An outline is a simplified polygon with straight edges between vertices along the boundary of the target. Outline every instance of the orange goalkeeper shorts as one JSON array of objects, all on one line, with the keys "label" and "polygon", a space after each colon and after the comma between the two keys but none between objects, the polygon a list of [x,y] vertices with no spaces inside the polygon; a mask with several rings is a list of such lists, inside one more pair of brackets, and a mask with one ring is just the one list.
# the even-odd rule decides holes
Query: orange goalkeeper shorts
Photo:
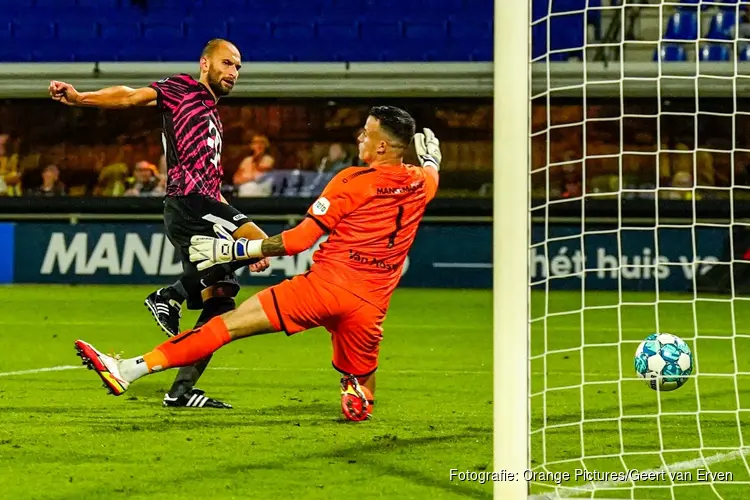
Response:
[{"label": "orange goalkeeper shorts", "polygon": [[379,346],[382,339],[382,324],[386,314],[373,305],[344,289],[321,279],[313,272],[307,272],[262,291],[258,295],[261,304],[269,320],[276,329],[291,335],[316,327],[324,327],[331,335],[333,351],[332,362],[334,368],[341,373],[362,377],[370,375],[377,369],[378,363]]}]

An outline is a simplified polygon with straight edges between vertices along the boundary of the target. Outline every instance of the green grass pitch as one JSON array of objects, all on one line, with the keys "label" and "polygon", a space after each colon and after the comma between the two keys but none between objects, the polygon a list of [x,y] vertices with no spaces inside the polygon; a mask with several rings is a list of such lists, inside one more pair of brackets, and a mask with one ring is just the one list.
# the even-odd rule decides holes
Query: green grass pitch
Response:
[{"label": "green grass pitch", "polygon": [[[235,405],[233,411],[162,409],[160,401],[175,372],[161,373],[138,382],[120,399],[106,395],[95,375],[84,369],[18,374],[14,372],[79,364],[71,343],[82,337],[104,350],[131,356],[148,350],[164,339],[141,303],[150,287],[26,286],[1,287],[0,350],[0,497],[27,499],[127,498],[132,499],[229,498],[339,498],[360,494],[368,498],[491,498],[491,484],[449,481],[449,469],[492,471],[492,378],[491,295],[490,291],[398,290],[387,319],[378,382],[376,418],[361,425],[341,421],[338,405],[338,376],[330,367],[330,344],[325,331],[306,332],[291,339],[276,334],[239,342],[221,349],[199,386]],[[750,309],[744,301],[714,302],[707,296],[693,304],[691,295],[660,294],[658,308],[652,293],[615,294],[554,292],[532,295],[532,318],[547,318],[532,323],[532,468],[545,463],[548,472],[647,470],[677,464],[683,476],[599,490],[588,480],[569,481],[563,486],[585,488],[565,492],[572,497],[656,499],[748,499],[750,477],[743,454],[735,452],[749,441],[750,376],[734,374],[750,372]],[[697,376],[676,392],[658,394],[633,378],[632,355],[638,342],[656,330],[680,335],[694,348]],[[733,481],[699,482],[697,475],[699,452],[681,450],[702,448],[710,472],[732,472]],[[531,484],[533,495],[551,494],[550,482]],[[191,325],[197,314],[185,311],[183,326]]]},{"label": "green grass pitch", "polygon": [[[340,416],[338,378],[330,364],[330,340],[323,330],[302,333],[290,339],[281,334],[263,336],[226,346],[218,353],[198,386],[234,405],[234,410],[165,409],[160,403],[176,372],[159,373],[135,383],[123,397],[108,396],[94,373],[84,369],[18,374],[12,372],[80,364],[72,343],[82,337],[104,351],[135,355],[146,351],[165,339],[141,303],[151,287],[15,286],[0,287],[0,465],[0,497],[11,499],[209,499],[464,498],[491,498],[491,484],[449,481],[449,469],[492,470],[492,319],[490,291],[398,290],[386,321],[374,420],[360,424],[344,422]],[[192,326],[197,314],[185,311],[182,326]]]}]

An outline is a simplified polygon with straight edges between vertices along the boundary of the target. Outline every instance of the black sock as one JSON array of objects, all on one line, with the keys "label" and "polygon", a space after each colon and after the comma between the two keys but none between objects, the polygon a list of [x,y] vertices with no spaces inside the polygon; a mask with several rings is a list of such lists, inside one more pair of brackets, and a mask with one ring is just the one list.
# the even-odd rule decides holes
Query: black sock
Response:
[{"label": "black sock", "polygon": [[[207,367],[212,357],[212,354],[190,366],[181,367],[178,372],[172,386],[169,391],[169,396],[173,398],[179,397],[191,391]],[[227,297],[215,297],[205,301],[203,309],[194,327],[197,328],[208,322],[212,318],[232,310],[236,307],[234,299]]]},{"label": "black sock", "polygon": [[180,303],[192,296],[200,296],[200,293],[206,288],[216,284],[228,275],[232,274],[237,270],[247,266],[253,262],[252,259],[247,261],[237,261],[226,264],[222,264],[216,265],[204,270],[184,275],[181,279],[170,287],[171,293],[180,297]]}]

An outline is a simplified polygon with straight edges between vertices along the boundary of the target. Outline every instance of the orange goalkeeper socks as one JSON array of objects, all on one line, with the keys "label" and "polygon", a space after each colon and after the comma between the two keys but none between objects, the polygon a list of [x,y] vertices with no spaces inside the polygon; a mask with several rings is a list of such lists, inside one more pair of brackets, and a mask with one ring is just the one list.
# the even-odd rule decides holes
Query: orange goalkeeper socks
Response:
[{"label": "orange goalkeeper socks", "polygon": [[224,345],[231,341],[231,336],[222,318],[217,316],[202,326],[182,333],[161,344],[152,351],[144,355],[143,359],[148,368],[149,372],[159,371],[170,368],[191,365],[213,353]]}]

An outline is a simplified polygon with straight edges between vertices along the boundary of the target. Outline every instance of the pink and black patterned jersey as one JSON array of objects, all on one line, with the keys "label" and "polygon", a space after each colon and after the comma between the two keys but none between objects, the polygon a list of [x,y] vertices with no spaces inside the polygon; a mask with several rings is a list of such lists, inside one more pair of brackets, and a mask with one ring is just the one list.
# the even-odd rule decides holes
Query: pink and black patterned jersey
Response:
[{"label": "pink and black patterned jersey", "polygon": [[168,178],[166,192],[167,196],[182,196],[195,193],[214,199],[219,199],[223,173],[220,157],[222,148],[223,129],[219,116],[215,100],[209,89],[188,74],[179,74],[151,84],[158,94],[157,105],[162,114],[163,130],[162,137],[168,172]]}]

